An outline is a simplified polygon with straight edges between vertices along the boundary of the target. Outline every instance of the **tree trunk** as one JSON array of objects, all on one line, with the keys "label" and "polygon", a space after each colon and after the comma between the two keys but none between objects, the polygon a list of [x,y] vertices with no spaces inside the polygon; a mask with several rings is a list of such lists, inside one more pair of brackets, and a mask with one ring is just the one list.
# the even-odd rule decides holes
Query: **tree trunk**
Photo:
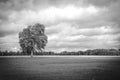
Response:
[{"label": "tree trunk", "polygon": [[33,51],[31,51],[31,57],[33,57]]},{"label": "tree trunk", "polygon": [[32,42],[32,46],[31,53],[31,57],[33,57],[35,46],[33,39]]}]

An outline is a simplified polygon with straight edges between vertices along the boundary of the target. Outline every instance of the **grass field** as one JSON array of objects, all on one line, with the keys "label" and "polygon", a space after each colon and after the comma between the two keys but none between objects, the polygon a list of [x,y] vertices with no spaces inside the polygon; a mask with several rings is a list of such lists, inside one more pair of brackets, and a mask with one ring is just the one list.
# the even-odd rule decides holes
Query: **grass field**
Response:
[{"label": "grass field", "polygon": [[26,57],[8,57],[0,58],[0,80],[120,80],[120,57],[89,57],[85,56],[81,57],[73,57],[75,56],[67,57],[52,57],[48,56],[50,57],[32,57],[34,58]]}]

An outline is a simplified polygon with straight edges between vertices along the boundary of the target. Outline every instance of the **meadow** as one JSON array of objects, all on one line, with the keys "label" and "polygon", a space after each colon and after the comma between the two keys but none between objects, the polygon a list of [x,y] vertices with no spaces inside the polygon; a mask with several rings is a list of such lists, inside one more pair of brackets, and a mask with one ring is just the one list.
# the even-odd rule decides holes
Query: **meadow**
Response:
[{"label": "meadow", "polygon": [[104,56],[103,57],[97,56],[70,56],[72,57],[66,56],[60,56],[62,57],[54,56],[46,56],[32,57],[32,58],[29,56],[24,57],[18,56],[20,57],[0,57],[0,80],[120,80],[120,57],[108,56],[110,57]]}]

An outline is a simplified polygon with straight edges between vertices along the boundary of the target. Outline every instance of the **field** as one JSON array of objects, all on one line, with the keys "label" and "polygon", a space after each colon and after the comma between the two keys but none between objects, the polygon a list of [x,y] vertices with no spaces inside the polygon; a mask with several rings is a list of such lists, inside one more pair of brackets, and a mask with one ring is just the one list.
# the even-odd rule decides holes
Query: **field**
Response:
[{"label": "field", "polygon": [[103,57],[95,56],[97,57],[92,56],[90,57],[86,56],[80,57],[75,56],[67,57],[55,57],[47,56],[45,57],[32,57],[34,58],[26,57],[1,57],[0,60],[0,80],[120,80],[120,57]]}]

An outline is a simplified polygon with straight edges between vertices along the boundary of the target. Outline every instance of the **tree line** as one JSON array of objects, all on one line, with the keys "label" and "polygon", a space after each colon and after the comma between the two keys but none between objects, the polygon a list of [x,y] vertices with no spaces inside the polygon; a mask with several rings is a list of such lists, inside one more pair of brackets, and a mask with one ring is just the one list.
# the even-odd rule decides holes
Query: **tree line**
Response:
[{"label": "tree line", "polygon": [[[48,51],[38,52],[34,52],[33,56],[34,55],[114,55],[119,56],[120,54],[120,49],[93,49],[93,50],[79,51],[75,51],[77,52],[73,51],[70,52],[66,51],[58,52]],[[19,52],[5,51],[0,51],[0,56],[14,56],[25,55],[29,55],[31,54],[27,54],[22,52],[17,51]]]}]

